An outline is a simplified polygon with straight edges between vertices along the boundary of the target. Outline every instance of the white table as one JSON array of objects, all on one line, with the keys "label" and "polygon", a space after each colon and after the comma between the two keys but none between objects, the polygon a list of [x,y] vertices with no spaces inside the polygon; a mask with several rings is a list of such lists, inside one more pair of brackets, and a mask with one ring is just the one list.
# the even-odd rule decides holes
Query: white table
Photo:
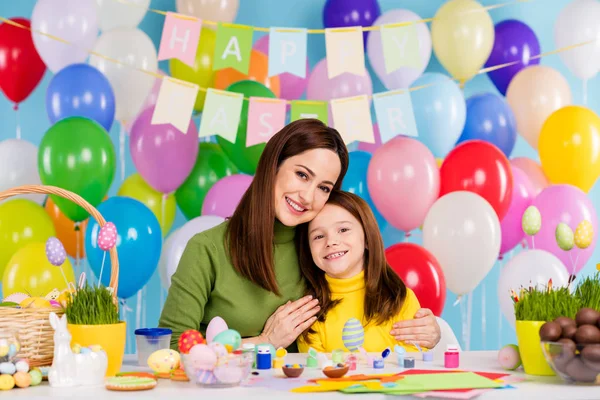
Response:
[{"label": "white table", "polygon": [[[197,387],[188,382],[175,382],[161,379],[155,389],[147,391],[129,392],[117,392],[109,391],[102,387],[51,388],[46,382],[39,386],[25,389],[13,389],[0,395],[12,397],[25,397],[29,399],[54,397],[59,398],[71,398],[92,397],[102,399],[134,399],[159,398],[166,400],[192,399],[196,400],[217,399],[221,400],[254,398],[259,399],[271,398],[276,399],[313,399],[317,398],[324,399],[377,399],[416,398],[409,396],[395,396],[380,394],[345,394],[338,392],[300,394],[259,387],[242,387],[222,389],[205,389]],[[528,380],[513,385],[517,389],[503,389],[490,391],[481,395],[476,399],[513,399],[541,399],[545,400],[556,399],[574,400],[600,399],[600,386],[582,386],[565,384],[557,377],[539,377],[527,376],[522,371],[512,373]],[[493,372],[505,372],[497,365],[497,351],[473,351],[471,352],[462,352],[460,356],[460,369],[467,370]],[[149,371],[149,369],[138,366],[135,356],[126,356],[123,371]],[[430,363],[416,362],[416,369],[443,369],[443,359],[437,359]],[[286,363],[304,363],[307,355],[291,354],[286,357]],[[400,371],[391,355],[383,373],[392,373]],[[306,369],[302,377],[325,377],[319,370]],[[367,369],[359,367],[354,373],[382,373],[382,370]],[[281,371],[272,370],[267,373],[281,373]]]}]

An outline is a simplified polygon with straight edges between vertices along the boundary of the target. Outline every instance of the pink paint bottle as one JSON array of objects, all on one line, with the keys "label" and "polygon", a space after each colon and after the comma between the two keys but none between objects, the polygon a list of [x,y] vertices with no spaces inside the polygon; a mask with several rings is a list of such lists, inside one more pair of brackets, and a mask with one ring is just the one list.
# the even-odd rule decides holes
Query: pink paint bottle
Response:
[{"label": "pink paint bottle", "polygon": [[458,368],[459,366],[459,355],[458,346],[454,345],[448,345],[447,348],[446,352],[444,354],[444,364],[445,368]]}]

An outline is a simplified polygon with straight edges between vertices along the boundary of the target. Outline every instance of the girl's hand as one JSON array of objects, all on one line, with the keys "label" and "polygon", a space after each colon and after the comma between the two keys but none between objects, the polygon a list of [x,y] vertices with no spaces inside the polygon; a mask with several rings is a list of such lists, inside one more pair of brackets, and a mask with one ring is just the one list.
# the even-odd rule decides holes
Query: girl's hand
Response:
[{"label": "girl's hand", "polygon": [[405,320],[396,322],[390,334],[398,341],[407,342],[416,342],[419,346],[431,349],[435,347],[439,341],[441,336],[441,332],[435,316],[431,310],[422,308],[418,310],[412,320]]},{"label": "girl's hand", "polygon": [[317,299],[312,299],[312,296],[306,296],[293,302],[289,301],[277,309],[266,322],[265,327],[261,336],[276,348],[286,348],[294,342],[302,332],[309,328],[317,319],[316,315],[320,309]]}]

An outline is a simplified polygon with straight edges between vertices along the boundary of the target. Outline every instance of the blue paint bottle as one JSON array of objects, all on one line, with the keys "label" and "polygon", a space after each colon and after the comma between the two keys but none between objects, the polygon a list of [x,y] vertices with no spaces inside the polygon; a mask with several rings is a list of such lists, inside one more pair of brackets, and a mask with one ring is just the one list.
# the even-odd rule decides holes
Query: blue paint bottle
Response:
[{"label": "blue paint bottle", "polygon": [[270,347],[266,345],[260,345],[257,347],[256,362],[256,369],[262,370],[271,369],[272,363],[272,357]]}]

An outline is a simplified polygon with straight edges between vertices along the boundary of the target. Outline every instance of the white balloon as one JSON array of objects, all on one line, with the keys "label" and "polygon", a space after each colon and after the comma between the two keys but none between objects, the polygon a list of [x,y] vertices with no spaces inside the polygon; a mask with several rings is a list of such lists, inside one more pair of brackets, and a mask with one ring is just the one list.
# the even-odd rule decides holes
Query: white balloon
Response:
[{"label": "white balloon", "polygon": [[[38,167],[38,147],[27,141],[19,139],[7,139],[0,142],[0,191],[4,191],[17,186],[26,185],[41,185]],[[23,198],[31,200],[41,205],[44,203],[45,196],[41,194],[28,194],[10,197],[12,198]]]},{"label": "white balloon", "polygon": [[102,31],[108,31],[117,28],[133,28],[137,27],[147,13],[150,4],[150,0],[127,0],[127,2],[121,2],[118,0],[96,0],[98,10],[99,26]]},{"label": "white balloon", "polygon": [[102,34],[96,43],[94,51],[115,60],[119,60],[119,63],[94,55],[90,57],[89,63],[103,73],[109,81],[115,93],[115,119],[121,122],[131,120],[137,115],[153,86],[156,78],[150,74],[137,70],[142,69],[156,74],[158,68],[157,51],[151,39],[143,32],[136,28],[118,28]]},{"label": "white balloon", "polygon": [[515,325],[515,318],[513,301],[511,297],[511,289],[519,294],[521,287],[527,288],[532,287],[545,288],[552,278],[552,288],[566,287],[568,285],[569,275],[565,266],[557,257],[547,251],[536,249],[531,250],[523,250],[511,259],[504,267],[501,271],[498,283],[498,295],[500,307],[503,314],[514,329]]},{"label": "white balloon", "polygon": [[168,275],[167,264],[167,257],[169,249],[173,246],[174,240],[176,234],[179,229],[174,229],[167,237],[163,244],[162,250],[158,266],[159,276],[163,287],[167,290],[170,285],[170,275]]},{"label": "white balloon", "polygon": [[[381,32],[377,30],[370,32],[367,41],[367,54],[371,65],[376,74],[388,90],[395,89],[408,88],[418,77],[422,75],[429,63],[432,52],[432,42],[431,35],[426,23],[422,22],[414,25],[418,36],[419,52],[421,64],[419,68],[407,66],[402,67],[388,74],[385,67],[385,62]],[[372,26],[374,26],[411,21],[418,21],[423,19],[412,11],[401,9],[395,9],[387,12],[378,17]]]},{"label": "white balloon", "polygon": [[165,261],[164,265],[165,271],[161,273],[161,280],[164,288],[169,289],[171,282],[171,278],[178,266],[180,260],[189,240],[194,236],[199,233],[212,228],[222,223],[226,219],[216,216],[206,215],[197,217],[189,221],[172,234],[170,236],[165,243]]},{"label": "white balloon", "polygon": [[[233,22],[237,16],[239,5],[239,0],[176,0],[176,9],[178,13],[194,16],[201,19],[214,22]],[[208,28],[214,29],[215,25],[207,25]]]},{"label": "white balloon", "polygon": [[437,259],[444,273],[447,289],[458,295],[464,295],[470,293],[485,277],[492,268],[498,257],[501,244],[501,229],[499,220],[496,213],[490,204],[482,197],[474,193],[465,191],[450,192],[439,199],[433,204],[426,217],[423,226],[423,247],[430,251]]},{"label": "white balloon", "polygon": [[572,73],[581,79],[586,80],[595,76],[600,68],[600,2],[596,0],[574,0],[561,10],[554,25],[555,48],[562,48],[589,41],[595,40],[595,42],[566,51],[560,52],[559,55],[564,63]]}]

